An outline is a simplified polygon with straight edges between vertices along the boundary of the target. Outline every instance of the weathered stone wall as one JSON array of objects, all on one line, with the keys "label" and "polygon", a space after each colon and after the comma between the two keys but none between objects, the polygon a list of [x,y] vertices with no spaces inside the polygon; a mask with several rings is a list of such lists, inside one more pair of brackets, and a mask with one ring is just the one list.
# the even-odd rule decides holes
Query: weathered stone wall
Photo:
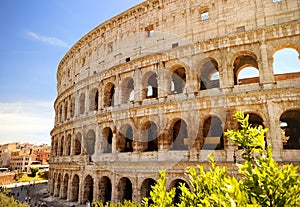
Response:
[{"label": "weathered stone wall", "polygon": [[[140,202],[149,190],[149,186],[158,178],[158,170],[168,169],[168,188],[174,187],[180,182],[187,182],[184,172],[187,166],[203,165],[207,167],[207,155],[213,151],[220,165],[226,165],[231,174],[237,174],[234,162],[234,154],[238,162],[242,161],[239,150],[222,135],[224,131],[238,127],[232,116],[239,109],[250,115],[250,122],[254,125],[262,125],[269,128],[265,141],[272,145],[275,159],[281,162],[292,162],[299,166],[300,140],[300,77],[299,72],[288,74],[277,74],[273,67],[273,56],[279,49],[292,48],[300,53],[300,0],[275,2],[271,1],[240,1],[212,0],[208,1],[154,0],[144,2],[104,22],[87,34],[72,47],[59,64],[57,75],[57,83],[58,96],[54,104],[56,113],[55,126],[51,133],[52,141],[49,187],[50,194],[72,201],[82,202],[96,198],[104,201],[130,199]],[[256,68],[259,74],[257,77],[239,78],[240,71],[249,66]]]}]

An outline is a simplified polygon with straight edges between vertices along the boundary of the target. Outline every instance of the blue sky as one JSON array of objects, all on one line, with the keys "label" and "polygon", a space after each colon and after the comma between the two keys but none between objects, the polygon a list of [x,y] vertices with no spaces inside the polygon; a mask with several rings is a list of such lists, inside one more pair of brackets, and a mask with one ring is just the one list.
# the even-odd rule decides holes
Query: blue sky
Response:
[{"label": "blue sky", "polygon": [[95,27],[104,21],[133,6],[143,1],[140,0],[105,1],[93,0],[48,0],[44,1],[38,0],[2,0],[0,10],[1,26],[0,52],[0,144],[16,141],[25,142],[31,142],[35,144],[50,143],[50,132],[53,127],[54,121],[54,116],[53,103],[56,97],[56,73],[57,67],[61,59],[74,43]]},{"label": "blue sky", "polygon": [[[54,114],[53,103],[56,97],[56,73],[59,62],[69,49],[73,45],[83,36],[104,21],[143,1],[141,0],[113,0],[109,1],[89,0],[2,0],[0,10],[1,25],[0,53],[0,144],[16,141],[23,142],[30,142],[34,144],[50,143],[50,133],[54,124]],[[278,64],[280,68],[286,68],[286,62],[293,63],[290,67],[300,69],[299,62],[295,64],[289,58],[298,56],[299,55],[293,51],[284,54],[283,62]]]}]

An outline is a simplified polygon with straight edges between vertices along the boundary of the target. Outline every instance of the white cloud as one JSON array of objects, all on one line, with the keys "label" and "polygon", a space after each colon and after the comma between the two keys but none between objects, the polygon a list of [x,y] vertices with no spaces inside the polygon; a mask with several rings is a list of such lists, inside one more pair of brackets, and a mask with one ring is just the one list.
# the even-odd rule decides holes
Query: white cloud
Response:
[{"label": "white cloud", "polygon": [[33,102],[4,103],[0,103],[0,142],[1,144],[13,142],[18,141],[22,143],[25,142],[29,142],[35,144],[51,143],[50,132],[53,128],[54,124],[54,113],[52,105],[52,102]]},{"label": "white cloud", "polygon": [[59,38],[53,37],[44,36],[28,31],[30,32],[26,32],[26,35],[32,38],[45,43],[52,45],[54,45],[62,47],[69,47],[69,45],[62,40],[58,39]]}]

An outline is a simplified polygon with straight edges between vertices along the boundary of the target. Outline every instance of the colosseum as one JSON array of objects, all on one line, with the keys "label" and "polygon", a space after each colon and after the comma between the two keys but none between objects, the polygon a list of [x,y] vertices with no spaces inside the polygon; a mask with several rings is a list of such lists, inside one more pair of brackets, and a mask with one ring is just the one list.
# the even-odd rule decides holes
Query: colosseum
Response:
[{"label": "colosseum", "polygon": [[[272,145],[274,157],[278,162],[300,164],[300,74],[298,57],[300,53],[300,0],[293,0],[147,0],[102,23],[84,36],[69,50],[58,65],[57,78],[57,87],[58,95],[54,104],[55,112],[55,126],[51,132],[52,142],[48,190],[52,196],[72,202],[82,203],[87,200],[112,201],[132,200],[138,202],[149,195],[150,187],[157,180],[159,170],[167,169],[167,187],[171,188],[183,182],[188,183],[185,173],[186,167],[200,165],[208,167],[207,155],[213,151],[219,164],[226,166],[230,174],[237,175],[235,162],[241,162],[240,150],[223,135],[225,131],[239,127],[232,116],[239,109],[248,114],[253,125],[261,125],[270,129],[265,137],[266,144]],[[282,60],[278,54],[286,50],[295,52],[295,59],[299,66],[291,65],[292,71],[288,70],[289,61]],[[275,68],[275,61],[283,61],[281,68]]]}]

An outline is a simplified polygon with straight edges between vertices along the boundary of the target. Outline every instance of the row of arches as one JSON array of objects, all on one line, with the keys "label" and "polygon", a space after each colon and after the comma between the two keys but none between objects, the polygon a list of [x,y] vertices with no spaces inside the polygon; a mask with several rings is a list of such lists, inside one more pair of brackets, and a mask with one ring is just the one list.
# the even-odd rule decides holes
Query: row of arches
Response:
[{"label": "row of arches", "polygon": [[[81,177],[77,173],[72,176],[67,173],[64,174],[60,173],[53,173],[52,182],[50,188],[50,194],[56,197],[60,197],[61,199],[65,199],[71,202],[76,202],[81,203],[83,202],[96,200],[100,201],[105,204],[107,202],[113,201],[117,202],[118,201],[122,202],[126,200],[134,201],[134,195],[139,196],[138,200],[140,201],[144,198],[149,197],[151,189],[157,182],[152,178],[146,178],[142,181],[140,186],[134,186],[136,185],[133,180],[127,177],[122,177],[116,182],[116,186],[113,186],[113,182],[109,176],[103,176],[99,179],[98,177],[94,178],[90,175],[86,175],[85,177]],[[176,195],[173,201],[174,203],[178,203],[181,192],[177,189],[179,188],[180,184],[184,184],[189,187],[188,183],[184,180],[180,178],[172,179],[167,188],[169,189],[176,188]]]},{"label": "row of arches", "polygon": [[[210,116],[203,121],[203,125],[199,126],[198,132],[194,134],[195,128],[189,127],[188,122],[181,118],[175,118],[167,123],[167,129],[160,129],[160,125],[154,121],[147,121],[142,124],[139,129],[134,128],[132,124],[123,124],[118,130],[113,126],[104,127],[99,133],[100,141],[96,142],[98,139],[94,129],[89,129],[83,138],[81,132],[77,132],[74,138],[69,133],[66,139],[62,136],[57,136],[52,139],[52,155],[57,156],[68,155],[78,155],[85,153],[91,156],[100,148],[100,153],[108,153],[119,152],[119,153],[136,151],[141,152],[145,152],[163,150],[187,150],[195,147],[199,150],[221,150],[225,148],[227,140],[225,140],[223,134],[225,130],[226,123],[223,123],[220,117],[216,116]],[[300,149],[300,110],[289,110],[280,115],[280,128],[282,135],[282,141],[283,149]],[[269,124],[259,115],[255,113],[249,113],[249,122],[254,126],[262,125],[264,127]],[[192,137],[193,135],[197,138]]]},{"label": "row of arches", "polygon": [[[179,94],[191,91],[205,90],[222,87],[225,78],[220,74],[227,66],[221,65],[214,57],[208,57],[203,59],[195,66],[190,66],[184,63],[178,63],[164,70],[165,65],[156,65],[152,69],[147,71],[140,77],[142,81],[138,82],[136,77],[131,74],[117,81],[118,83],[114,80],[103,82],[104,86],[100,89],[96,87],[87,92],[82,91],[77,98],[69,97],[62,101],[56,109],[56,123],[60,123],[73,117],[75,112],[79,114],[83,114],[89,111],[97,111],[104,108],[113,106],[124,103],[138,101],[145,99],[157,98],[162,96],[174,94]],[[260,83],[260,75],[262,64],[257,55],[249,51],[246,51],[236,54],[231,66],[233,71],[233,85],[256,83]],[[283,61],[277,53],[282,53],[286,54],[285,49],[295,58],[292,66],[286,66],[286,68],[274,68],[275,81],[291,78],[300,78],[299,74],[300,62],[297,57],[298,52],[291,48],[285,48],[274,54],[274,62],[281,67],[280,61]],[[195,89],[190,88],[195,84],[193,81],[197,83]],[[75,111],[75,103],[78,105]],[[288,73],[292,75],[281,75]]]}]

